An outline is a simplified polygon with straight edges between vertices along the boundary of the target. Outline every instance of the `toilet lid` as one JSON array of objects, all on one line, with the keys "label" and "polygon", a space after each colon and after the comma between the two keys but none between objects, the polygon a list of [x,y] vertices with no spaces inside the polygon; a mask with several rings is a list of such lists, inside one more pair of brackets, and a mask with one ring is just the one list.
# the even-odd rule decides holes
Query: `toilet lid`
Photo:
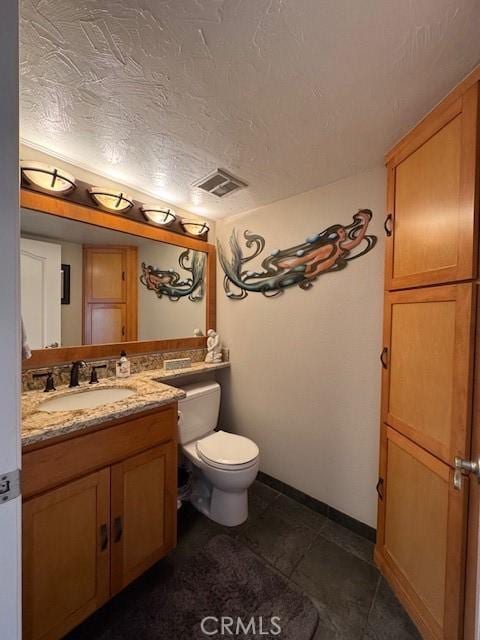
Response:
[{"label": "toilet lid", "polygon": [[259,453],[258,447],[254,442],[247,438],[242,436],[221,431],[218,431],[198,441],[196,446],[199,456],[207,462],[209,461],[226,465],[241,465],[249,462],[258,457]]}]

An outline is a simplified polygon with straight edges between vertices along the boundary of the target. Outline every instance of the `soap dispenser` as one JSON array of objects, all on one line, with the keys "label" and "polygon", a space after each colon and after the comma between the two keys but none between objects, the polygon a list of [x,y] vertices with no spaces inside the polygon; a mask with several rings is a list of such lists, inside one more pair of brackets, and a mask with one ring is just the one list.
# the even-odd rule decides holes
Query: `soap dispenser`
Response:
[{"label": "soap dispenser", "polygon": [[126,352],[122,350],[120,355],[120,359],[116,362],[116,378],[125,378],[130,376],[130,361],[128,360]]}]

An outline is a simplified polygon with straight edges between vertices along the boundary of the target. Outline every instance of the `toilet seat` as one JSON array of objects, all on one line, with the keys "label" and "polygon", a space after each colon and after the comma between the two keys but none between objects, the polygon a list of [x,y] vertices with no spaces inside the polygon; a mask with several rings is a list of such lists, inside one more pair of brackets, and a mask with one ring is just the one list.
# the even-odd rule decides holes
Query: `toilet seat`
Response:
[{"label": "toilet seat", "polygon": [[247,468],[256,462],[259,454],[258,446],[252,441],[246,437],[235,434],[228,433],[220,430],[196,442],[196,451],[201,460],[206,464],[213,467],[221,469],[238,470]]}]

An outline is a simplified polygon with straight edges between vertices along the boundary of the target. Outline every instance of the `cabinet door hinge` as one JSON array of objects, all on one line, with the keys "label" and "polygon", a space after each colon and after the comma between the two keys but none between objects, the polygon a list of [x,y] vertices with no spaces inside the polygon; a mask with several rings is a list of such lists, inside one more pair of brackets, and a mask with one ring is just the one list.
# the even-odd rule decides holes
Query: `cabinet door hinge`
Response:
[{"label": "cabinet door hinge", "polygon": [[18,469],[6,473],[0,474],[0,505],[18,497],[21,493],[21,471]]}]

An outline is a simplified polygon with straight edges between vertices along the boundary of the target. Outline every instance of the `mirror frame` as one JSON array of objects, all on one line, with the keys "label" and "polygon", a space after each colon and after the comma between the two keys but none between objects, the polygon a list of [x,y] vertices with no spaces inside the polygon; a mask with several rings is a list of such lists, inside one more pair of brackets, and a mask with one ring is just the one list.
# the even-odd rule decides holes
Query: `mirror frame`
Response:
[{"label": "mirror frame", "polygon": [[[206,286],[206,329],[216,329],[216,250],[214,245],[201,240],[180,235],[162,228],[144,224],[117,214],[94,209],[45,194],[20,188],[20,207],[39,213],[44,213],[76,221],[186,248],[207,253]],[[137,355],[159,351],[188,350],[206,347],[206,337],[188,337],[171,339],[136,341],[103,344],[70,346],[32,350],[32,357],[22,362],[22,369],[46,367],[80,359],[87,360],[116,357],[123,348],[129,355]]]}]

